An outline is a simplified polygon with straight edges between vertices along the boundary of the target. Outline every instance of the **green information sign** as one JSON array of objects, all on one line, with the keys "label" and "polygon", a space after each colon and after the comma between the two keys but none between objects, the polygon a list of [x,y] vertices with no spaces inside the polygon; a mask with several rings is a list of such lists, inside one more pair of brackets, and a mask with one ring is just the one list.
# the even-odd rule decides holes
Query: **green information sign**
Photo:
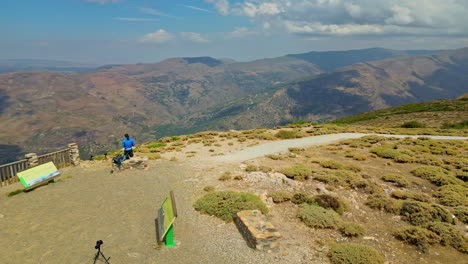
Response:
[{"label": "green information sign", "polygon": [[29,188],[44,182],[49,181],[59,175],[60,173],[52,162],[46,163],[21,172],[17,173],[18,177],[25,188]]},{"label": "green information sign", "polygon": [[177,212],[175,203],[174,194],[171,190],[170,194],[165,199],[158,211],[158,240],[161,241],[165,240],[166,246],[171,247],[175,245],[173,238],[173,224],[177,216]]}]

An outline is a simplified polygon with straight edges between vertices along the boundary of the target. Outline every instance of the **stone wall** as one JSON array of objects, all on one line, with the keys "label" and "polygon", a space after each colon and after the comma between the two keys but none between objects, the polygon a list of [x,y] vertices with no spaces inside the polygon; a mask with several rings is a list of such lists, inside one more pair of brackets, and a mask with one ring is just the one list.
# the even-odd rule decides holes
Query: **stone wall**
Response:
[{"label": "stone wall", "polygon": [[80,156],[78,146],[76,143],[71,143],[69,144],[68,144],[70,159],[71,164],[75,166],[80,164]]},{"label": "stone wall", "polygon": [[256,210],[248,210],[237,213],[235,220],[236,226],[246,241],[249,247],[261,251],[271,252],[275,252],[279,251],[279,241],[282,236],[276,229],[260,211]]},{"label": "stone wall", "polygon": [[142,156],[144,157],[133,157],[129,159],[124,161],[122,164],[122,169],[139,169],[144,170],[148,169],[148,160],[149,160],[147,156]]}]

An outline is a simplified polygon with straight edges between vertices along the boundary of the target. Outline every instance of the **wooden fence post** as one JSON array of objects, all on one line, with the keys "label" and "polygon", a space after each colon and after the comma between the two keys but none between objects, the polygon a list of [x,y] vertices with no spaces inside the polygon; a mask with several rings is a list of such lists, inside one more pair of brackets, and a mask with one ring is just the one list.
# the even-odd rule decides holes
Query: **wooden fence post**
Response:
[{"label": "wooden fence post", "polygon": [[68,144],[70,159],[71,164],[75,166],[80,164],[80,160],[78,145],[75,143],[71,143],[69,144]]},{"label": "wooden fence post", "polygon": [[38,157],[36,153],[29,153],[25,155],[25,159],[26,159],[28,164],[28,168],[31,168],[39,165],[39,162]]}]

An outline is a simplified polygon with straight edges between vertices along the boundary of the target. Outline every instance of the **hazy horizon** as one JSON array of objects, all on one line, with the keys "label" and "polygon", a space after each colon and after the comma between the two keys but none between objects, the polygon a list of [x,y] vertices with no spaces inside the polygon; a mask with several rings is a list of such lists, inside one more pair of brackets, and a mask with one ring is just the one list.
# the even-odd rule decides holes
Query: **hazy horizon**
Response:
[{"label": "hazy horizon", "polygon": [[20,1],[5,1],[0,4],[0,17],[2,41],[0,45],[0,59],[33,59],[67,61],[102,65],[157,62],[171,57],[193,57],[208,56],[218,58],[229,58],[239,61],[245,61],[313,51],[327,51],[364,49],[378,47],[401,50],[441,50],[462,48],[468,46],[468,0],[416,0],[412,1],[394,0],[254,0],[176,0],[170,1],[126,0],[47,0],[41,1],[24,0]]}]

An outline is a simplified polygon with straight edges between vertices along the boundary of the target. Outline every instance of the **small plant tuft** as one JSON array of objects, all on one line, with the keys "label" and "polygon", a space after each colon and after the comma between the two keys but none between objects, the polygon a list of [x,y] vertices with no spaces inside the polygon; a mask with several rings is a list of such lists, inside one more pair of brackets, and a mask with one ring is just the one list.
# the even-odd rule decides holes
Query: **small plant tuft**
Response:
[{"label": "small plant tuft", "polygon": [[269,195],[273,200],[273,202],[278,203],[282,203],[290,200],[293,198],[293,194],[289,193],[291,192],[283,191],[276,191],[269,194]]},{"label": "small plant tuft", "polygon": [[314,228],[333,228],[337,226],[338,220],[338,215],[334,211],[330,209],[326,209],[315,205],[311,205],[304,203],[299,206],[298,217],[308,226]]},{"label": "small plant tuft", "polygon": [[383,264],[385,260],[375,249],[369,246],[352,243],[340,243],[333,245],[328,253],[331,263],[336,264]]},{"label": "small plant tuft", "polygon": [[396,186],[401,187],[408,187],[410,184],[408,180],[404,177],[400,175],[396,174],[387,174],[382,177],[382,179],[383,181],[395,183]]},{"label": "small plant tuft", "polygon": [[361,236],[366,232],[365,228],[361,225],[356,223],[344,223],[339,229],[339,230],[344,236],[351,237],[357,237]]}]

